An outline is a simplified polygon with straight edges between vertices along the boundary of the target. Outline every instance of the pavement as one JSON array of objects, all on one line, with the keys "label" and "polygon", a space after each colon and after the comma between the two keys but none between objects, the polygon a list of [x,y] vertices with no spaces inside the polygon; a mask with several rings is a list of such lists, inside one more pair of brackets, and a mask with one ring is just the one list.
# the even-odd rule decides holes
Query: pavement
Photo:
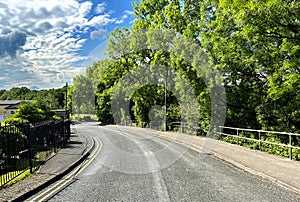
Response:
[{"label": "pavement", "polygon": [[[300,162],[291,160],[290,159],[254,150],[220,141],[215,141],[202,137],[197,137],[184,134],[167,132],[159,133],[159,137],[187,145],[191,148],[200,152],[206,152],[210,155],[212,155],[245,171],[261,177],[270,181],[290,191],[300,195]],[[70,140],[66,146],[60,150],[45,163],[33,177],[22,181],[10,187],[0,191],[0,201],[22,201],[27,198],[50,185],[52,183],[60,179],[83,161],[89,155],[93,148],[94,144],[93,139],[89,136],[76,132],[71,135]],[[153,131],[157,136],[157,131]],[[194,141],[190,141],[192,137]],[[141,129],[135,128],[137,130]]]},{"label": "pavement", "polygon": [[27,179],[21,181],[11,186],[0,191],[0,201],[23,201],[53,183],[60,179],[71,171],[82,162],[86,159],[93,149],[94,145],[94,141],[91,137],[84,134],[78,133],[72,126],[72,130],[70,139],[65,146],[56,153],[51,156],[39,169],[33,176]]},{"label": "pavement", "polygon": [[[197,151],[207,153],[214,156],[219,159],[231,164],[234,166],[252,174],[259,176],[276,184],[290,191],[300,195],[300,162],[298,161],[291,160],[287,158],[271,154],[257,150],[252,150],[238,145],[232,144],[227,143],[222,141],[213,140],[203,137],[199,137],[191,136],[184,134],[167,132],[165,133],[161,133],[160,137],[166,139],[175,141],[179,143],[184,144]],[[193,141],[190,139],[193,138]]]}]

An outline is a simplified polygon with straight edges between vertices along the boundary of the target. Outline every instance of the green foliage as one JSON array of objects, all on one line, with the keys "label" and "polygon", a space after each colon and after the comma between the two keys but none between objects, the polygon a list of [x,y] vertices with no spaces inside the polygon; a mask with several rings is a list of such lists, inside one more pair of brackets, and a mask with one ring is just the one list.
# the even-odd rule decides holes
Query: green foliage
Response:
[{"label": "green foliage", "polygon": [[0,90],[0,100],[31,100],[47,102],[47,103],[51,108],[52,109],[63,109],[65,106],[65,97],[66,87],[56,89],[42,90],[31,90],[25,87],[20,87],[22,88],[13,88],[9,90]]},{"label": "green foliage", "polygon": [[299,19],[299,3],[295,1],[274,0],[258,1],[253,0],[249,1],[245,0],[239,1],[224,0],[214,1],[205,0],[200,6],[202,10],[208,12],[201,12],[200,17],[207,20],[201,21],[202,30],[200,33],[202,38],[201,43],[208,51],[220,70],[224,72],[228,107],[227,125],[239,127],[260,128],[294,132],[299,131],[298,95],[299,89],[299,32],[300,28]]},{"label": "green foliage", "polygon": [[83,75],[79,75],[73,78],[74,82],[72,89],[72,113],[80,113],[78,114],[86,113],[86,114],[94,112],[95,100],[95,94],[94,89],[90,80],[86,77]]},{"label": "green foliage", "polygon": [[[95,103],[91,101],[82,101],[83,105],[72,104],[79,111],[96,111],[99,121],[107,124],[115,122],[112,115],[118,115],[123,123],[127,118],[137,121],[139,126],[143,122],[149,122],[150,118],[163,120],[163,107],[156,110],[155,106],[164,106],[164,89],[161,84],[144,86],[141,84],[150,80],[141,74],[149,75],[155,72],[157,77],[153,79],[158,83],[165,79],[169,80],[173,90],[167,92],[168,107],[167,116],[168,122],[180,121],[180,117],[192,117],[196,114],[200,121],[200,132],[203,136],[209,129],[212,117],[210,83],[205,83],[203,79],[209,71],[200,74],[189,61],[184,60],[185,51],[175,53],[164,49],[166,43],[155,44],[156,33],[151,28],[168,29],[187,37],[204,49],[221,75],[226,92],[227,100],[218,100],[227,105],[227,111],[226,126],[282,131],[300,133],[300,112],[299,107],[300,93],[300,71],[299,67],[300,45],[300,2],[280,0],[266,0],[262,1],[252,0],[198,0],[192,1],[168,0],[142,0],[138,3],[133,3],[135,21],[131,28],[116,29],[109,37],[107,53],[109,59],[97,62],[87,69],[86,76],[79,76],[74,79],[74,90],[93,92],[95,96]],[[114,93],[125,97],[130,104],[130,111],[128,115],[123,108],[113,114],[111,107]],[[183,100],[191,101],[192,97],[176,97],[175,93],[182,95],[186,90],[185,83],[189,83],[199,103],[180,102]],[[124,75],[131,75],[133,79],[144,78],[143,82],[137,82],[131,85],[130,81],[125,81],[122,86],[117,86]],[[286,150],[279,146],[264,146],[266,152],[277,152],[287,155]],[[260,144],[247,140],[240,140],[239,144],[257,149]],[[172,77],[165,78],[166,69],[158,69],[158,65],[168,67],[168,71],[178,73]],[[182,40],[177,44],[172,44],[176,50],[189,45],[186,41]],[[267,137],[267,141],[280,142],[285,142],[286,138],[280,137],[273,138]],[[146,37],[138,30],[149,30]],[[236,139],[227,137],[227,141],[237,143]],[[244,133],[244,137],[254,137],[253,134]],[[145,66],[150,67],[144,72],[139,72]],[[79,95],[73,90],[73,98]],[[90,104],[95,104],[95,108],[89,108]],[[196,106],[192,114],[189,109]],[[139,48],[139,44],[145,44],[145,46]],[[1,97],[6,93],[0,92]],[[136,91],[131,93],[132,88]]]},{"label": "green foliage", "polygon": [[10,117],[4,120],[7,123],[13,123],[25,121],[33,124],[36,123],[50,120],[54,120],[58,119],[55,114],[46,103],[39,101],[35,101],[37,102],[27,102],[21,103],[18,109],[15,114],[14,114]]},{"label": "green foliage", "polygon": [[25,99],[30,92],[30,89],[29,89],[25,87],[20,87],[22,88],[13,88],[8,91],[2,90],[1,97],[0,95],[0,100],[10,100],[17,99],[22,100],[20,99]]},{"label": "green foliage", "polygon": [[13,126],[9,127],[0,127],[0,151],[9,158],[13,157],[14,156],[18,156],[20,151],[24,150],[26,148],[27,144],[27,140],[26,136],[16,127]]}]

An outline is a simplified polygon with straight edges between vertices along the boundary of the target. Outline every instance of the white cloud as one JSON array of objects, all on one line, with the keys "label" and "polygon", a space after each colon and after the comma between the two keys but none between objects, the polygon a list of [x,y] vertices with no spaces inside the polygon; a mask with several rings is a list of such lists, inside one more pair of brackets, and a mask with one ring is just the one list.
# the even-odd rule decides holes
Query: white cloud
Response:
[{"label": "white cloud", "polygon": [[114,22],[117,24],[121,24],[125,22],[125,19],[126,21],[129,17],[130,16],[133,14],[133,11],[125,10],[124,13],[124,15],[119,19]]},{"label": "white cloud", "polygon": [[[6,80],[0,79],[0,86],[7,88],[13,87],[14,83],[23,84],[29,86],[37,86],[41,88],[58,86],[62,85],[65,81],[70,81],[81,69],[76,66],[87,58],[77,54],[83,47],[87,39],[82,38],[82,34],[95,29],[91,34],[94,38],[103,36],[105,33],[104,26],[117,21],[108,14],[104,13],[106,5],[104,2],[97,5],[95,10],[98,14],[89,20],[93,5],[91,1],[86,1],[81,3],[76,0],[30,0],[26,1],[20,0],[12,0],[8,1],[0,0],[0,39],[7,43],[14,44],[14,50],[9,51],[0,45],[0,73],[0,78],[11,78]],[[25,35],[26,35],[26,43],[20,43],[25,41],[24,36],[21,42],[9,36]],[[10,58],[13,55],[14,59]]]},{"label": "white cloud", "polygon": [[124,14],[129,15],[133,15],[134,13],[134,12],[129,10],[125,10],[124,13]]},{"label": "white cloud", "polygon": [[118,20],[115,21],[116,24],[120,24],[124,23],[124,20],[122,19]]},{"label": "white cloud", "polygon": [[111,15],[105,14],[103,15],[101,15],[95,16],[85,24],[88,26],[95,27],[102,27],[110,23],[115,22],[115,19],[111,19],[110,16]]},{"label": "white cloud", "polygon": [[105,2],[101,2],[103,3],[99,3],[96,7],[95,9],[95,13],[100,14],[102,14],[105,10],[106,6],[107,6]]},{"label": "white cloud", "polygon": [[91,3],[93,2],[88,1],[87,2],[83,2],[79,7],[79,16],[86,16],[91,10],[93,4]]},{"label": "white cloud", "polygon": [[91,32],[90,37],[93,39],[101,39],[107,36],[108,32],[106,30],[102,29],[98,30]]},{"label": "white cloud", "polygon": [[0,37],[0,57],[7,57],[5,56],[15,57],[18,50],[21,50],[21,48],[26,42],[26,34],[25,34],[21,32],[10,32],[12,33],[5,34],[1,34]]}]

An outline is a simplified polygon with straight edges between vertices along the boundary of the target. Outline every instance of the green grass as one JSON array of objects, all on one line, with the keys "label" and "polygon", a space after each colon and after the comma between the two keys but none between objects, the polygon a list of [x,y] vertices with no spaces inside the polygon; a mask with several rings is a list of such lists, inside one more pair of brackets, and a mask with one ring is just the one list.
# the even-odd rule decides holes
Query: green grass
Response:
[{"label": "green grass", "polygon": [[[30,173],[30,169],[25,170],[23,173],[20,174],[16,177],[11,180],[4,185],[0,187],[0,190],[11,186],[25,179],[27,179],[33,176],[34,175]],[[3,175],[1,177],[0,175],[1,184],[5,183]],[[9,174],[8,172],[7,174]]]},{"label": "green grass", "polygon": [[37,159],[44,160],[48,158],[48,156],[54,151],[52,149],[45,151],[41,151],[39,152],[35,155],[34,159]]},{"label": "green grass", "polygon": [[[289,148],[285,146],[276,145],[265,143],[262,142],[261,147],[261,151],[276,155],[283,156],[288,158],[289,156]],[[222,137],[222,140],[229,143],[234,144],[238,144],[241,146],[246,147],[250,149],[259,150],[259,142],[257,141],[241,139],[238,139],[234,137],[226,136],[227,137]],[[294,148],[292,150],[292,156],[293,160],[300,160],[300,149]],[[271,137],[263,137],[265,138],[261,138],[265,141],[272,142],[280,144],[283,142],[278,139]],[[253,138],[253,136],[250,136],[250,138]]]},{"label": "green grass", "polygon": [[93,121],[97,121],[98,119],[96,115],[97,114],[75,114],[70,116],[71,120],[80,121],[85,121],[84,118],[87,117],[91,117],[89,118]]},{"label": "green grass", "polygon": [[[31,176],[29,167],[30,167],[28,159],[18,159],[18,161],[16,167],[13,171],[6,172],[6,173],[0,176],[0,184],[3,186],[0,186],[0,189],[6,188],[7,187]],[[33,169],[34,171],[39,165],[40,167],[41,163],[45,161],[48,156],[52,153],[52,150],[48,150],[46,151],[42,151],[37,153],[32,161]],[[9,177],[11,179],[6,179]]]}]

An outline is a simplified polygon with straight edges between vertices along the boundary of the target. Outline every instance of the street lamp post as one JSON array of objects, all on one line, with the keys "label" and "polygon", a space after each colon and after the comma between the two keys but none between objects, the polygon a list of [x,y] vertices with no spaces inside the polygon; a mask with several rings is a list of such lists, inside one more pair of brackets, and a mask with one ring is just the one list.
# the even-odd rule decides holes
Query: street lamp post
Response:
[{"label": "street lamp post", "polygon": [[167,99],[167,88],[168,82],[167,84],[168,71],[166,67],[165,76],[165,81],[164,85],[165,83],[164,94],[165,105],[164,120],[164,131],[167,131],[167,102],[168,104]]}]

